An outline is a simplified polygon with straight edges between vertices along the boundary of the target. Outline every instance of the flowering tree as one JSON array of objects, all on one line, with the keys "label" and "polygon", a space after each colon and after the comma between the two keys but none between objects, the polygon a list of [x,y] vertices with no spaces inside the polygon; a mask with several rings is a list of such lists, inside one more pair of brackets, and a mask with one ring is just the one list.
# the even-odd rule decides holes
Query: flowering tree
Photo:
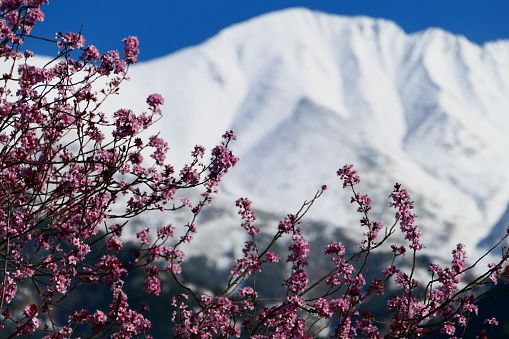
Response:
[{"label": "flowering tree", "polygon": [[[260,245],[259,232],[249,199],[243,198],[236,202],[248,240],[244,244],[243,257],[237,259],[221,293],[214,295],[200,293],[181,278],[184,255],[180,245],[191,242],[197,230],[196,217],[211,201],[222,178],[238,161],[229,148],[235,137],[231,131],[224,134],[222,143],[212,149],[206,158],[204,147],[196,146],[192,151],[189,163],[177,170],[165,160],[168,144],[156,134],[145,140],[139,135],[156,121],[164,101],[160,94],[152,94],[146,99],[147,111],[140,113],[124,108],[107,113],[101,111],[102,103],[126,80],[129,66],[137,61],[138,41],[135,37],[126,37],[123,57],[116,51],[101,53],[78,33],[59,34],[53,41],[59,54],[41,67],[36,67],[32,52],[20,50],[24,39],[31,38],[32,27],[44,18],[41,8],[46,0],[1,0],[0,5],[0,54],[3,69],[0,99],[0,337],[10,338],[24,335],[51,338],[148,337],[151,326],[149,309],[127,293],[126,279],[143,269],[142,294],[159,297],[164,274],[168,276],[185,292],[168,303],[168,319],[172,319],[175,337],[201,338],[249,336],[255,338],[306,338],[328,333],[334,337],[396,337],[421,336],[436,328],[452,336],[458,326],[466,326],[470,316],[477,312],[475,288],[508,277],[507,249],[503,248],[501,257],[483,273],[470,280],[461,280],[474,265],[468,267],[464,248],[460,243],[453,252],[451,267],[429,266],[430,278],[422,283],[416,280],[417,255],[423,248],[409,195],[399,184],[395,185],[390,204],[396,211],[394,224],[388,227],[370,219],[370,198],[354,189],[360,180],[350,164],[337,171],[345,187],[352,190],[352,200],[361,216],[360,226],[366,230],[357,250],[350,253],[341,242],[333,242],[325,246],[324,253],[330,260],[330,271],[313,280],[308,276],[310,247],[299,225],[304,215],[325,190],[325,186],[295,214],[290,214],[280,222],[268,244]],[[177,231],[174,225],[147,225],[136,233],[136,242],[128,244],[121,237],[133,218],[150,211],[170,212],[187,208],[191,213],[191,219]],[[254,278],[280,261],[285,255],[289,274],[280,282],[284,292],[276,298],[264,299]],[[390,246],[391,263],[372,279],[366,280],[370,259],[387,245],[399,228],[409,244]],[[68,302],[89,286],[105,286],[109,292],[109,307],[101,308]],[[388,299],[386,315],[379,315],[363,311],[393,283],[398,287],[397,293]],[[192,203],[185,196],[190,188],[201,191],[201,200]],[[277,244],[290,240],[287,253],[277,253]],[[409,267],[400,266],[404,257],[411,258]],[[497,319],[489,318],[487,323],[495,324]],[[388,326],[381,324],[381,319],[388,319]]]},{"label": "flowering tree", "polygon": [[[147,112],[138,114],[128,109],[121,109],[109,115],[100,112],[101,104],[112,94],[116,93],[124,80],[129,66],[137,61],[138,41],[135,37],[126,37],[123,59],[116,50],[102,54],[92,45],[86,46],[83,36],[73,33],[59,34],[54,42],[59,51],[57,57],[41,67],[31,65],[32,52],[20,53],[20,45],[29,35],[34,24],[44,18],[40,6],[48,1],[39,0],[19,1],[0,1],[1,58],[8,72],[3,75],[3,85],[0,89],[0,304],[3,318],[0,324],[0,332],[3,337],[46,331],[51,338],[67,337],[88,327],[84,335],[102,337],[109,333],[122,338],[146,332],[150,327],[150,322],[129,304],[123,288],[123,278],[138,266],[146,267],[147,277],[144,286],[147,293],[159,294],[158,267],[150,264],[156,259],[167,262],[166,270],[177,274],[184,254],[177,249],[179,244],[190,240],[196,229],[191,220],[186,231],[173,248],[164,244],[173,235],[173,225],[162,225],[153,239],[149,239],[147,228],[137,234],[140,246],[133,251],[129,262],[121,262],[118,256],[124,249],[121,236],[128,220],[149,210],[174,210],[190,206],[188,200],[174,201],[177,192],[191,187],[202,186],[202,200],[190,208],[195,216],[210,201],[221,178],[237,160],[228,149],[228,144],[234,137],[233,133],[226,133],[222,144],[214,148],[209,161],[204,164],[205,150],[198,145],[192,152],[192,161],[178,172],[164,160],[168,145],[157,135],[143,141],[138,135],[149,127],[160,113],[163,98],[156,93],[147,97]],[[80,291],[80,287],[86,284],[100,284],[110,286],[111,304],[108,310],[69,310],[64,307],[65,299]],[[123,208],[112,208],[119,198],[125,203]],[[106,79],[106,84],[96,89],[99,79]],[[144,160],[142,154],[150,154],[151,160]],[[70,58],[78,53],[79,59]]]},{"label": "flowering tree", "polygon": [[[509,257],[508,249],[502,246],[502,255],[497,262],[489,265],[485,272],[470,279],[464,279],[468,272],[478,264],[481,258],[468,267],[464,245],[460,244],[452,251],[452,264],[446,268],[433,263],[428,267],[429,275],[423,282],[417,279],[417,254],[425,247],[420,238],[421,234],[415,223],[416,216],[412,213],[413,205],[407,191],[397,184],[390,196],[390,206],[395,209],[395,222],[389,227],[384,227],[379,221],[370,221],[371,200],[367,195],[359,193],[354,188],[361,181],[351,165],[346,165],[337,172],[345,187],[352,190],[351,202],[357,204],[357,210],[361,215],[360,226],[366,230],[357,250],[349,254],[343,244],[335,241],[324,247],[324,255],[329,256],[333,265],[330,272],[311,282],[307,273],[310,245],[302,236],[302,230],[299,226],[302,218],[314,202],[326,190],[325,186],[295,214],[290,214],[280,222],[276,233],[267,247],[259,248],[255,237],[260,231],[254,224],[256,218],[247,199],[238,199],[237,204],[243,220],[242,225],[251,239],[245,243],[243,258],[237,260],[229,281],[223,293],[214,297],[207,295],[192,295],[200,302],[199,310],[192,310],[185,304],[186,294],[173,301],[178,310],[174,312],[177,336],[187,338],[203,338],[238,336],[246,332],[251,338],[312,338],[324,332],[335,338],[354,338],[358,336],[373,338],[398,338],[419,337],[431,334],[434,329],[453,337],[459,328],[465,328],[470,318],[478,313],[478,307],[473,303],[480,297],[475,292],[485,285],[495,284],[501,279],[508,283],[509,267],[506,262]],[[281,257],[270,249],[283,235],[290,237],[291,241],[286,261],[290,267],[288,277],[282,281],[286,291],[279,299],[267,301],[260,297],[255,284],[250,285],[247,278],[258,274],[267,266],[279,261]],[[391,254],[390,264],[380,269],[369,282],[365,278],[370,268],[370,258],[386,244],[399,229],[408,243],[399,246],[390,244]],[[387,298],[387,310],[379,315],[366,311],[377,297],[384,294],[391,283],[397,287]],[[489,327],[499,323],[493,316],[485,320]],[[508,236],[507,233],[492,250],[502,244]],[[479,337],[486,337],[487,331],[483,330]]]}]

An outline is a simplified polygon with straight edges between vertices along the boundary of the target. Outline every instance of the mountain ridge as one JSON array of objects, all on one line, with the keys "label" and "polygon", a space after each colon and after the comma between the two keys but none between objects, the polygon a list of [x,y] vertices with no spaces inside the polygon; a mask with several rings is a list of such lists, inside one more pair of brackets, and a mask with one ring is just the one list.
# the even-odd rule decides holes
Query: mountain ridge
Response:
[{"label": "mountain ridge", "polygon": [[391,21],[361,17],[350,18],[301,9],[291,9],[265,15],[230,27],[200,45],[133,67],[131,74],[133,81],[124,86],[122,95],[110,104],[143,110],[144,97],[153,92],[161,92],[166,99],[165,115],[156,127],[173,148],[169,160],[181,165],[196,142],[211,147],[225,130],[233,129],[239,137],[234,149],[240,160],[239,165],[228,174],[222,187],[224,194],[232,200],[241,196],[249,196],[258,208],[273,213],[293,212],[324,183],[332,188],[314,207],[309,217],[343,228],[357,223],[358,216],[348,202],[348,193],[342,192],[334,171],[345,163],[353,163],[364,180],[359,190],[368,193],[376,203],[374,208],[377,217],[389,212],[385,198],[396,181],[404,184],[415,199],[419,223],[430,247],[450,254],[454,242],[462,242],[472,249],[480,245],[507,212],[509,199],[509,161],[506,155],[509,144],[509,99],[506,94],[509,89],[509,57],[509,41],[499,41],[478,46],[461,37],[436,28],[408,35]]}]

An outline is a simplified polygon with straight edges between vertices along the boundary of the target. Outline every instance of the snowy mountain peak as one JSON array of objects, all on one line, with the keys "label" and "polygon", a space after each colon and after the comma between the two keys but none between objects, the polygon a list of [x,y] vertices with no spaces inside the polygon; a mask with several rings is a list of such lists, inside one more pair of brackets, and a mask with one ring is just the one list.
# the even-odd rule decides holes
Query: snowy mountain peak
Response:
[{"label": "snowy mountain peak", "polygon": [[[172,146],[171,158],[177,163],[185,162],[194,144],[214,145],[225,130],[233,129],[239,138],[234,150],[242,160],[226,179],[223,188],[232,199],[248,195],[257,207],[271,212],[284,213],[293,211],[321,185],[340,186],[334,172],[345,163],[354,163],[364,180],[361,190],[371,194],[374,200],[385,199],[396,181],[408,187],[415,200],[420,223],[431,247],[450,249],[443,244],[462,242],[473,248],[490,234],[493,226],[508,214],[509,192],[509,126],[509,41],[500,41],[478,46],[459,36],[435,28],[409,35],[391,21],[361,17],[342,17],[296,8],[268,14],[228,28],[201,45],[133,67],[131,74],[133,79],[115,105],[142,109],[146,94],[160,92],[166,98],[165,115],[157,127]],[[359,219],[338,187],[323,197],[310,217],[324,221],[334,227],[346,227]],[[374,210],[387,213],[386,201],[381,200]]]}]

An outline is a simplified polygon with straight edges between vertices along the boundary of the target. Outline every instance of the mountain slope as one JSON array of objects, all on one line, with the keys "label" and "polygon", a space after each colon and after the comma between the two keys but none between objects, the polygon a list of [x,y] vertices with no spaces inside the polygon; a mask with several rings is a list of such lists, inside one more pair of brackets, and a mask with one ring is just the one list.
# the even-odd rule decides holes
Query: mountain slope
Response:
[{"label": "mountain slope", "polygon": [[387,222],[394,213],[388,209],[386,198],[395,182],[403,183],[414,199],[425,242],[430,249],[450,253],[454,243],[463,242],[471,250],[478,246],[487,246],[496,238],[509,214],[509,113],[509,41],[498,41],[480,46],[436,28],[415,34],[407,34],[392,22],[364,17],[344,17],[298,9],[291,9],[265,15],[227,29],[201,45],[133,67],[131,74],[133,81],[125,86],[123,95],[110,105],[142,109],[146,94],[160,92],[166,98],[165,115],[157,127],[173,148],[169,158],[182,165],[194,144],[214,145],[225,130],[233,129],[239,138],[233,149],[242,161],[225,179],[223,193],[226,203],[243,195],[252,198],[257,209],[282,215],[294,211],[324,183],[331,187],[313,209],[309,217],[327,223],[330,227],[355,228],[359,217],[349,203],[348,192],[342,192],[335,171],[345,163],[353,163],[360,173],[363,183],[359,190],[368,193],[376,203],[374,212]]}]

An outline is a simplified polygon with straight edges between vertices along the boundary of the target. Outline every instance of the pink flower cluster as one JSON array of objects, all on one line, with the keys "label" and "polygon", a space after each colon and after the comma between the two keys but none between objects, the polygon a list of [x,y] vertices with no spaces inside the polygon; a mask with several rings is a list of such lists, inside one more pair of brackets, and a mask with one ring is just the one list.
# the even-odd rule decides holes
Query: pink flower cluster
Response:
[{"label": "pink flower cluster", "polygon": [[[452,254],[452,266],[444,267],[434,264],[429,267],[431,277],[425,286],[414,277],[417,250],[422,249],[419,239],[420,233],[414,223],[415,216],[410,211],[413,207],[408,193],[397,184],[391,196],[390,206],[397,208],[395,226],[399,221],[401,231],[410,242],[409,248],[413,249],[410,270],[405,269],[404,257],[407,251],[405,246],[391,245],[393,258],[391,264],[368,282],[366,277],[369,265],[368,258],[386,242],[395,231],[394,226],[386,231],[384,236],[379,234],[383,227],[381,222],[370,222],[371,201],[368,196],[356,192],[354,186],[361,182],[350,164],[337,172],[344,181],[344,188],[350,188],[354,192],[351,202],[358,204],[357,211],[363,215],[359,225],[368,229],[359,245],[360,250],[347,257],[348,250],[342,243],[335,241],[325,246],[325,255],[331,256],[334,268],[322,277],[311,279],[308,272],[311,247],[304,238],[300,220],[314,201],[306,202],[297,214],[289,214],[280,222],[275,235],[265,249],[261,249],[252,227],[255,220],[250,201],[244,198],[237,201],[243,221],[242,225],[251,238],[245,243],[244,258],[238,259],[224,292],[218,297],[202,296],[199,311],[191,310],[182,297],[180,305],[175,301],[174,320],[177,324],[176,335],[183,337],[213,337],[229,331],[231,337],[245,333],[254,338],[310,338],[324,330],[330,330],[330,337],[347,338],[365,337],[372,338],[381,338],[383,333],[379,325],[379,315],[361,310],[374,298],[385,293],[391,280],[398,288],[387,302],[388,314],[392,315],[387,336],[399,337],[421,336],[430,334],[433,327],[453,337],[458,326],[466,327],[470,317],[477,314],[476,297],[471,293],[472,285],[462,285],[463,274],[468,268],[464,246],[459,244]],[[252,276],[263,273],[265,264],[279,262],[279,255],[271,251],[272,246],[285,235],[291,236],[287,261],[290,265],[290,275],[282,281],[286,291],[280,299],[271,301],[270,305],[264,305],[262,292],[251,286],[240,287]],[[506,253],[500,263],[491,265],[489,270],[477,284],[481,285],[490,281],[489,273],[495,281],[509,269],[501,265],[509,258]],[[238,288],[238,298],[233,296],[228,303],[224,298]],[[327,324],[313,331],[318,319]],[[209,313],[218,309],[222,309],[220,318]],[[497,324],[496,319],[488,319],[486,324]],[[232,327],[241,323],[243,327]],[[314,198],[320,197],[321,191]],[[208,319],[215,319],[211,324]]]},{"label": "pink flower cluster", "polygon": [[138,38],[133,36],[126,37],[123,41],[125,45],[124,52],[124,59],[128,64],[132,64],[137,63],[137,59],[139,52],[139,42]]},{"label": "pink flower cluster", "polygon": [[405,189],[401,189],[401,184],[395,184],[394,189],[390,196],[394,202],[390,202],[390,206],[397,209],[396,219],[400,221],[400,226],[402,231],[405,235],[406,239],[411,241],[412,243],[409,247],[415,250],[420,250],[425,247],[420,240],[421,233],[418,228],[414,223],[416,215],[412,213],[413,203],[410,199],[409,195]]},{"label": "pink flower cluster", "polygon": [[359,176],[358,176],[356,171],[352,170],[353,164],[348,164],[350,165],[346,165],[342,168],[337,171],[337,175],[343,180],[343,188],[345,188],[348,186],[352,186],[359,183],[360,181]]},{"label": "pink flower cluster", "polygon": [[[193,183],[166,161],[167,143],[157,135],[143,141],[138,134],[148,129],[161,110],[164,100],[160,94],[151,94],[146,100],[147,112],[137,113],[129,109],[121,109],[109,115],[101,112],[103,102],[119,91],[119,87],[127,78],[127,65],[137,62],[138,40],[134,37],[125,38],[124,60],[120,58],[118,50],[101,54],[95,46],[86,44],[82,33],[59,33],[54,43],[60,54],[43,67],[32,66],[32,52],[19,53],[22,37],[30,32],[34,24],[45,17],[39,7],[48,1],[38,0],[0,0],[0,56],[9,66],[0,90],[1,191],[0,196],[0,304],[0,337],[42,335],[53,338],[68,338],[88,335],[79,332],[89,327],[95,337],[128,338],[147,334],[152,325],[142,314],[147,308],[132,301],[125,291],[125,280],[142,266],[147,277],[139,283],[140,295],[158,297],[162,291],[162,273],[177,278],[186,255],[178,248],[182,243],[191,241],[197,230],[194,221],[178,226],[184,228],[184,237],[176,237],[175,226],[146,225],[137,231],[135,250],[121,238],[124,229],[132,224],[129,220],[148,211],[168,212],[187,207],[196,219],[202,208],[210,203],[224,174],[238,162],[227,144],[235,138],[233,132],[227,132],[222,143],[215,148],[207,160],[204,147],[196,147],[192,154],[193,158],[181,173],[197,173],[201,181]],[[113,292],[113,300],[109,308],[73,310],[63,306],[70,295],[81,292],[88,285],[103,286]],[[177,192],[196,185],[201,186],[202,195],[198,202],[192,201]],[[150,165],[141,154],[144,149],[152,151]]]},{"label": "pink flower cluster", "polygon": [[85,46],[85,41],[84,37],[80,34],[77,34],[72,32],[68,32],[68,33],[62,35],[62,33],[57,34],[56,38],[60,40],[57,42],[57,46],[68,50],[71,51],[77,48],[81,48]]},{"label": "pink flower cluster", "polygon": [[[231,337],[239,337],[241,332],[229,319],[241,313],[241,308],[227,298],[221,297],[217,297],[213,298],[208,295],[202,295],[200,299],[201,312],[199,313],[192,310],[187,307],[184,302],[179,302],[178,298],[173,299],[172,305],[180,310],[173,313],[172,321],[178,323],[175,327],[175,335],[179,338],[213,338],[217,336],[226,338]],[[186,299],[186,296],[181,296],[180,299]],[[186,321],[179,321],[184,318]]]},{"label": "pink flower cluster", "polygon": [[115,120],[116,130],[112,133],[116,137],[122,138],[137,135],[141,131],[147,128],[152,122],[152,117],[144,114],[136,116],[132,110],[124,109],[120,109],[113,114]]},{"label": "pink flower cluster", "polygon": [[146,101],[150,108],[152,112],[159,114],[163,113],[162,112],[160,108],[160,106],[164,104],[164,99],[161,95],[156,93],[156,94],[150,94]]},{"label": "pink flower cluster", "polygon": [[256,219],[256,215],[254,213],[251,209],[251,201],[246,198],[241,198],[236,201],[236,204],[239,208],[239,212],[238,212],[241,216],[243,220],[242,227],[246,230],[248,235],[254,236],[261,231],[253,224]]}]

